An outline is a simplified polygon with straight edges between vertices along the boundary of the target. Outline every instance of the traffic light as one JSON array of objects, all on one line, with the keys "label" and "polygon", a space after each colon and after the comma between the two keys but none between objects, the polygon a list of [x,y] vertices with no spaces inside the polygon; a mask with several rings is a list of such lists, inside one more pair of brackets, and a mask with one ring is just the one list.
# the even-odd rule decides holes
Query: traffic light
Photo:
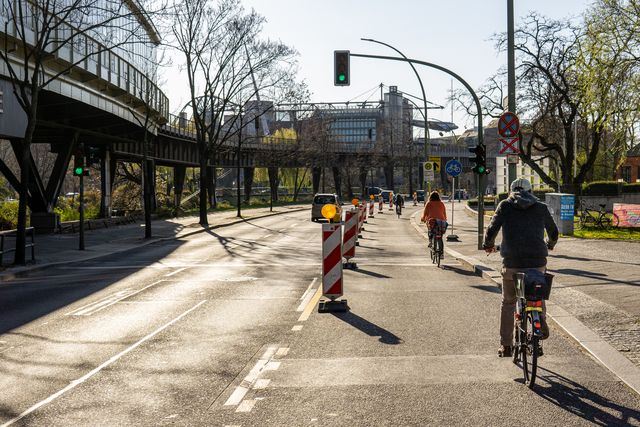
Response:
[{"label": "traffic light", "polygon": [[476,165],[472,169],[473,172],[480,175],[489,173],[486,163],[486,149],[484,145],[478,145],[469,149],[470,152],[475,154],[475,157],[470,160]]},{"label": "traffic light", "polygon": [[350,58],[350,53],[347,49],[347,51],[334,51],[334,86],[350,86],[349,70]]},{"label": "traffic light", "polygon": [[89,171],[85,159],[84,146],[79,146],[76,150],[74,157],[74,161],[73,176],[89,176]]}]

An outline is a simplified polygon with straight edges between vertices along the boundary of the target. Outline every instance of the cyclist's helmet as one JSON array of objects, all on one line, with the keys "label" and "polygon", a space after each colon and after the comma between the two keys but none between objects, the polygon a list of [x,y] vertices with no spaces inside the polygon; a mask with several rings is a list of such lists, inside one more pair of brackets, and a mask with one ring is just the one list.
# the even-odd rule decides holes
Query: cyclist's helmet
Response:
[{"label": "cyclist's helmet", "polygon": [[525,191],[529,192],[533,189],[532,188],[530,181],[524,178],[518,178],[512,182],[510,188],[512,192],[519,191]]}]

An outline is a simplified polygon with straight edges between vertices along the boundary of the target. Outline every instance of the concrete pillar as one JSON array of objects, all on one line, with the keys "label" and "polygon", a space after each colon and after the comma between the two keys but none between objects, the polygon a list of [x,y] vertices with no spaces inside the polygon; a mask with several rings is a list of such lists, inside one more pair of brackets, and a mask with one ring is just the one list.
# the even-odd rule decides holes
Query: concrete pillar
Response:
[{"label": "concrete pillar", "polygon": [[177,209],[179,207],[183,192],[186,172],[186,166],[175,166],[174,169],[173,182],[174,180],[174,205]]},{"label": "concrete pillar", "polygon": [[332,169],[335,187],[336,194],[340,197],[342,197],[341,188],[341,171],[339,167],[334,166]]},{"label": "concrete pillar", "polygon": [[319,192],[321,176],[322,172],[322,168],[318,167],[313,167],[312,170],[312,179],[313,193],[315,194]]},{"label": "concrete pillar", "polygon": [[279,169],[276,167],[268,167],[268,173],[271,195],[272,201],[278,201],[278,190],[279,182],[278,175]]},{"label": "concrete pillar", "polygon": [[250,203],[250,198],[252,190],[252,187],[254,179],[255,167],[246,167],[243,169],[244,185],[244,200],[247,205]]},{"label": "concrete pillar", "polygon": [[361,189],[360,193],[361,193],[362,197],[366,197],[366,187],[367,171],[368,173],[367,168],[360,168],[359,173],[359,181]]},{"label": "concrete pillar", "polygon": [[384,167],[385,181],[386,189],[393,190],[394,188],[394,168],[393,164],[388,164]]},{"label": "concrete pillar", "polygon": [[102,218],[110,218],[112,215],[112,180],[111,153],[107,148],[101,160],[101,193],[100,216]]}]

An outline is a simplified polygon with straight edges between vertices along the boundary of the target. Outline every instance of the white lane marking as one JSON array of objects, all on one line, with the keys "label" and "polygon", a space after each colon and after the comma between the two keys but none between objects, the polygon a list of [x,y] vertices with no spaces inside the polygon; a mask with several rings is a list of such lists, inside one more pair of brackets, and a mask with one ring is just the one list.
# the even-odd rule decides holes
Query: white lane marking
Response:
[{"label": "white lane marking", "polygon": [[316,292],[310,300],[306,307],[300,316],[298,320],[300,322],[308,320],[311,314],[315,307],[318,303],[322,295],[322,285],[321,283]]},{"label": "white lane marking", "polygon": [[272,371],[278,370],[282,362],[276,361],[271,361],[265,366],[265,370]]},{"label": "white lane marking", "polygon": [[136,291],[134,291],[127,289],[116,293],[103,299],[93,303],[91,303],[73,311],[67,313],[64,315],[85,316],[89,316],[122,300],[137,294],[145,290],[162,282],[164,280],[159,280]]},{"label": "white lane marking", "polygon": [[234,390],[234,391],[227,401],[226,401],[224,405],[227,406],[235,406],[241,403],[244,398],[244,397],[249,390],[247,387],[239,386]]},{"label": "white lane marking", "polygon": [[269,379],[258,379],[254,385],[253,388],[255,390],[261,390],[266,389],[269,384],[272,381]]},{"label": "white lane marking", "polygon": [[256,403],[256,400],[250,399],[252,400],[246,400],[241,403],[236,410],[236,412],[244,412],[246,413],[251,412]]},{"label": "white lane marking", "polygon": [[291,348],[279,348],[277,352],[276,351],[276,356],[281,357],[283,357],[287,355],[290,349]]},{"label": "white lane marking", "polygon": [[294,331],[301,331],[303,329],[303,325],[296,325],[294,326],[293,326],[291,330]]},{"label": "white lane marking", "polygon": [[165,275],[165,277],[170,277],[183,271],[186,270],[186,267],[183,267],[176,270]]},{"label": "white lane marking", "polygon": [[309,286],[301,298],[301,302],[297,308],[296,311],[298,312],[302,312],[309,302],[310,299],[313,298],[314,294],[313,287],[315,283],[317,280],[317,278],[314,278]]},{"label": "white lane marking", "polygon": [[256,363],[239,386],[237,386],[231,395],[224,404],[224,406],[235,406],[240,404],[249,390],[258,379],[259,375],[265,370],[265,368],[278,349],[276,346],[269,346],[263,355]]},{"label": "white lane marking", "polygon": [[20,414],[0,426],[1,427],[7,427],[19,421],[43,406],[48,404],[56,399],[84,382],[118,360],[122,357],[141,345],[183,318],[204,304],[207,300],[202,300],[197,304],[162,326],[144,337],[124,350],[112,357],[77,380],[71,381],[69,385],[32,406]]}]

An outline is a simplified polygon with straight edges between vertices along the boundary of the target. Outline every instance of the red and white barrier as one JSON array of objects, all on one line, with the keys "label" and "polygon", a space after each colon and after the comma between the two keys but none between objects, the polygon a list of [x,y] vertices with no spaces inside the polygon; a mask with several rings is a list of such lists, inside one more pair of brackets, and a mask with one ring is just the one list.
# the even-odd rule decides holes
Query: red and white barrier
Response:
[{"label": "red and white barrier", "polygon": [[323,296],[330,299],[330,301],[319,303],[318,312],[348,311],[347,300],[335,301],[343,295],[342,245],[342,224],[329,223],[327,224],[322,224],[322,237],[323,245],[322,249],[323,263],[322,292]]},{"label": "red and white barrier", "polygon": [[364,228],[364,212],[363,205],[359,203],[358,208],[358,237],[360,238],[362,237],[361,233]]},{"label": "red and white barrier", "polygon": [[389,197],[389,210],[392,211],[393,209],[393,199],[392,195],[393,197],[392,193]]},{"label": "red and white barrier", "polygon": [[344,225],[345,225],[343,237],[343,247],[342,256],[346,259],[345,268],[355,268],[356,264],[350,260],[355,257],[356,249],[355,249],[357,241],[358,213],[357,209],[350,209],[345,212],[345,220]]},{"label": "red and white barrier", "polygon": [[379,203],[378,209],[379,213],[383,213],[383,207],[384,203],[382,199],[383,198],[380,198]]},{"label": "red and white barrier", "polygon": [[372,199],[369,204],[369,215],[370,217],[374,217],[374,202]]},{"label": "red and white barrier", "polygon": [[366,201],[362,204],[364,219],[363,223],[368,223],[367,218],[368,220],[368,212],[367,205]]}]

